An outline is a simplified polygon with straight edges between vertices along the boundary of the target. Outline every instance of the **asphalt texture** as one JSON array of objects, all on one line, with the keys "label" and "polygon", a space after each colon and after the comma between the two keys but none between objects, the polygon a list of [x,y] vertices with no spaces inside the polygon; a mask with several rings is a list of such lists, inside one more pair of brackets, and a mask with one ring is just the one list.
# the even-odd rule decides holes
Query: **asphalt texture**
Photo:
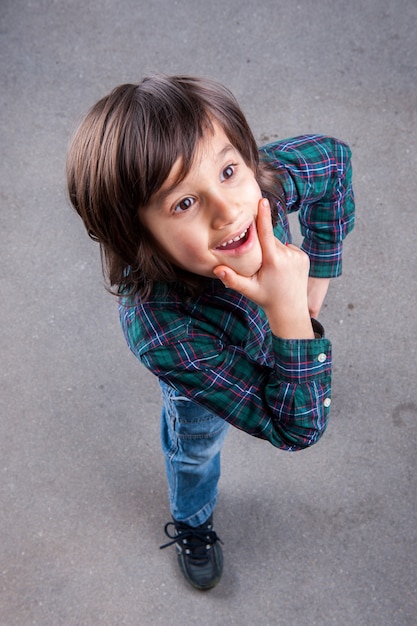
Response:
[{"label": "asphalt texture", "polygon": [[[305,626],[409,626],[417,624],[416,381],[417,15],[416,0],[258,0],[156,0],[148,3],[141,0],[1,0],[0,7],[0,194],[0,335],[1,357],[0,426],[0,622],[2,626],[192,626]],[[174,549],[159,550],[169,513],[159,434],[160,397],[157,382],[129,353],[120,330],[115,300],[104,291],[98,247],[89,240],[65,193],[65,156],[71,134],[87,108],[118,84],[137,81],[150,72],[199,74],[220,80],[234,91],[260,143],[308,132],[332,134],[348,142],[352,148],[358,221],[345,246],[343,277],[333,281],[320,319],[333,343],[334,377],[331,422],[322,441],[310,450],[290,455],[233,429],[225,445],[219,503],[215,515],[216,529],[224,543],[225,567],[220,585],[206,594],[189,588],[177,570]]]}]

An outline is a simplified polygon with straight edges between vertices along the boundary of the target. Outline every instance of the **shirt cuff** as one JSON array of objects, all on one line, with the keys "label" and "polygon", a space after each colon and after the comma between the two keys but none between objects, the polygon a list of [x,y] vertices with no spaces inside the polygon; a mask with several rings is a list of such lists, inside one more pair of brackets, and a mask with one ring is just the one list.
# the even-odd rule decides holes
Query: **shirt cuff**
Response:
[{"label": "shirt cuff", "polygon": [[321,380],[331,376],[332,362],[332,348],[330,340],[324,337],[324,330],[321,324],[312,318],[312,323],[316,338],[314,339],[284,339],[273,335],[273,346],[275,354],[275,369],[278,377],[285,382],[292,383],[301,383]]},{"label": "shirt cuff", "polygon": [[342,271],[342,242],[333,243],[323,242],[318,242],[314,240],[305,238],[300,248],[305,251],[309,257],[310,261],[310,270],[309,275],[313,277],[322,278],[333,278],[341,275]]}]

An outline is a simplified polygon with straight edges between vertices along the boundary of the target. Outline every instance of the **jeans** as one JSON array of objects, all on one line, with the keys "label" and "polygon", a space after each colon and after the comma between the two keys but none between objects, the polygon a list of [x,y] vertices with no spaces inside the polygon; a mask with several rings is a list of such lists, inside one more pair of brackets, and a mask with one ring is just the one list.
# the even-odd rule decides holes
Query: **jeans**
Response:
[{"label": "jeans", "polygon": [[161,440],[165,461],[171,514],[175,520],[184,522],[194,527],[203,524],[211,515],[216,505],[220,472],[220,454],[229,426],[227,422],[193,401],[181,395],[171,387],[159,380],[162,391],[163,405],[161,417]]}]

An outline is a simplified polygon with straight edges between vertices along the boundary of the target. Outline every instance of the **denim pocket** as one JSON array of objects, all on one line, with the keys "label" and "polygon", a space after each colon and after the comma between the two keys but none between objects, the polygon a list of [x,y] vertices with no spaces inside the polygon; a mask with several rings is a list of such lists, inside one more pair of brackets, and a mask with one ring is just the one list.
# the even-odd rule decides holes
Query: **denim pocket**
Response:
[{"label": "denim pocket", "polygon": [[202,438],[214,438],[220,435],[223,431],[227,431],[229,425],[226,421],[196,402],[185,396],[180,394],[174,389],[164,383],[161,383],[164,405],[170,419],[171,425],[178,437],[183,438],[195,439]]}]

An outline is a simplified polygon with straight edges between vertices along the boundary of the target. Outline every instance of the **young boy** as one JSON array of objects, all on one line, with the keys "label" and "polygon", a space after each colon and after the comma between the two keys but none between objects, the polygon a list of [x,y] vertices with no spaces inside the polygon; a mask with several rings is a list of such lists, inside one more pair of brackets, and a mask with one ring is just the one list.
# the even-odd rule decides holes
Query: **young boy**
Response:
[{"label": "young boy", "polygon": [[[97,103],[83,120],[70,146],[67,167],[69,195],[90,236],[100,243],[104,268],[110,287],[119,297],[121,322],[128,345],[141,362],[159,378],[163,398],[161,437],[166,466],[172,521],[164,527],[171,544],[176,544],[179,564],[186,579],[197,589],[209,589],[219,582],[224,559],[218,537],[212,526],[220,469],[220,452],[230,423],[283,449],[295,451],[315,443],[326,428],[330,403],[331,345],[316,319],[325,297],[330,278],[341,274],[342,240],[353,227],[354,211],[349,148],[337,139],[313,135],[283,141],[258,149],[245,119],[231,92],[215,82],[191,77],[152,76],[135,85],[122,85]],[[298,210],[303,238],[302,250],[291,244],[287,212]]]}]

